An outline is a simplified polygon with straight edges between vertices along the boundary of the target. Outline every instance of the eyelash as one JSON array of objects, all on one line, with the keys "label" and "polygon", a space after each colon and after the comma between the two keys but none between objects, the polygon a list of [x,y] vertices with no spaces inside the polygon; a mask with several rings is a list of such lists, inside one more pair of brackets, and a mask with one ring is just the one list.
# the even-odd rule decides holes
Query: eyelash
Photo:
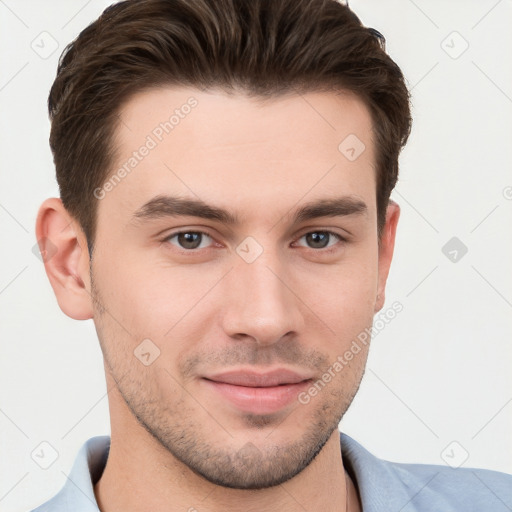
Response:
[{"label": "eyelash", "polygon": [[[167,235],[161,242],[163,243],[168,242],[175,237],[179,236],[181,234],[201,234],[213,240],[213,237],[204,231],[196,230],[184,230],[176,232]],[[308,235],[314,233],[323,233],[328,234],[338,239],[342,244],[348,242],[348,240],[336,232],[327,230],[314,230],[305,233],[298,238],[299,240]],[[339,249],[337,243],[329,247],[317,249],[311,247],[307,248],[315,252],[325,254],[329,254]],[[185,254],[194,254],[202,249],[185,249],[174,245],[181,252]]]}]

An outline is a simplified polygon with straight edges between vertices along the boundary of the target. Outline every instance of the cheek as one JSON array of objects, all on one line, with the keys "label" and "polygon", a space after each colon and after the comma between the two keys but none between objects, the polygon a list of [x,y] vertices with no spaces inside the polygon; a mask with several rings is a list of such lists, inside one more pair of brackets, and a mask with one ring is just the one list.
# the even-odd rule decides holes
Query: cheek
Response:
[{"label": "cheek", "polygon": [[[113,318],[135,336],[163,338],[184,319],[194,314],[196,307],[215,285],[223,273],[214,268],[208,270],[208,272],[200,271],[197,266],[172,265],[165,261],[148,261],[145,257],[126,254],[122,257],[113,254],[103,258],[103,261],[98,263],[95,275],[105,306]],[[119,262],[113,266],[112,261]]]},{"label": "cheek", "polygon": [[296,289],[301,290],[298,294],[306,304],[310,307],[312,312],[333,331],[339,349],[366,328],[371,325],[374,313],[374,308],[378,282],[377,259],[372,251],[360,251],[349,260],[334,265],[317,267],[314,271],[302,272],[300,276],[296,277]]},{"label": "cheek", "polygon": [[[220,306],[230,308],[229,297],[218,297],[219,290],[223,286],[216,287],[229,267],[220,263],[208,265],[208,269],[202,265],[172,265],[168,261],[156,258],[149,262],[142,254],[111,250],[110,254],[102,253],[102,259],[97,261],[97,282],[106,308],[110,314],[104,318],[123,340],[130,337],[134,349],[145,338],[152,339],[162,350],[166,359],[176,357],[208,337],[208,329],[212,329]],[[300,308],[306,320],[304,330],[311,335],[317,330],[316,338],[324,351],[339,354],[372,322],[377,284],[377,251],[371,244],[360,243],[357,247],[353,246],[339,262],[324,265],[289,261],[286,280],[299,299],[295,307]],[[333,337],[323,335],[319,337],[319,329],[325,333],[332,333]]]}]

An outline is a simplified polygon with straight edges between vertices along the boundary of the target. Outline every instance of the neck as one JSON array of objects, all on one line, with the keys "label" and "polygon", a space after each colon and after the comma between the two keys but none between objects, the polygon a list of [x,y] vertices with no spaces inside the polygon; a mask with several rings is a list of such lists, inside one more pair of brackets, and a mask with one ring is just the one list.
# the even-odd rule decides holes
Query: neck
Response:
[{"label": "neck", "polygon": [[[350,511],[359,510],[357,493],[343,467],[338,430],[334,432],[322,450],[307,468],[293,478],[278,486],[257,490],[243,490],[226,488],[212,483],[197,475],[175,458],[144,430],[145,435],[133,436],[113,430],[108,460],[104,472],[93,488],[101,512],[151,510],[155,512],[193,511],[210,512],[224,512],[232,510],[278,510],[282,512],[291,512],[307,510],[338,511],[349,510],[345,504],[350,504]],[[136,441],[125,442],[130,438]]]}]

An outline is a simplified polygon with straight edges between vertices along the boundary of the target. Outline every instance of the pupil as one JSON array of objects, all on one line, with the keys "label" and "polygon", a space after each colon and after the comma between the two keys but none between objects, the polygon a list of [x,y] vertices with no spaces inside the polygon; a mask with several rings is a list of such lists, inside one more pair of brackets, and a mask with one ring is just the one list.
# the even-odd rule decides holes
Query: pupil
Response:
[{"label": "pupil", "polygon": [[315,233],[311,233],[307,235],[308,239],[308,243],[310,243],[311,241],[312,246],[316,248],[322,248],[326,247],[328,239],[328,233],[316,232]]},{"label": "pupil", "polygon": [[[201,244],[196,242],[201,238],[201,233],[182,233],[178,235],[180,243],[184,248],[193,249],[197,248]],[[309,244],[316,248],[323,248],[327,246],[328,238],[328,234],[321,232],[316,232],[306,235]]]},{"label": "pupil", "polygon": [[185,248],[189,249],[193,249],[199,247],[200,243],[198,245],[197,241],[200,240],[200,234],[198,233],[182,233],[178,235],[180,244]]}]

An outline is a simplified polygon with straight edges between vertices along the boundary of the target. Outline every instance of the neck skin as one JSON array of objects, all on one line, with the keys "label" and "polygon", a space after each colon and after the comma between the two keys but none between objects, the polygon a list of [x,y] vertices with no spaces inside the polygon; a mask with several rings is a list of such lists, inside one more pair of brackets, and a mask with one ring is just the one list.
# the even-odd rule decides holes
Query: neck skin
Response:
[{"label": "neck skin", "polygon": [[223,512],[239,510],[263,510],[285,512],[311,510],[356,512],[361,510],[357,491],[343,466],[338,429],[334,432],[322,450],[307,468],[290,480],[281,485],[261,490],[241,490],[222,487],[211,483],[193,472],[165,449],[134,419],[115,386],[111,388],[109,404],[112,422],[110,451],[105,469],[100,479],[94,486],[95,496],[101,512],[150,510],[154,512]]}]

